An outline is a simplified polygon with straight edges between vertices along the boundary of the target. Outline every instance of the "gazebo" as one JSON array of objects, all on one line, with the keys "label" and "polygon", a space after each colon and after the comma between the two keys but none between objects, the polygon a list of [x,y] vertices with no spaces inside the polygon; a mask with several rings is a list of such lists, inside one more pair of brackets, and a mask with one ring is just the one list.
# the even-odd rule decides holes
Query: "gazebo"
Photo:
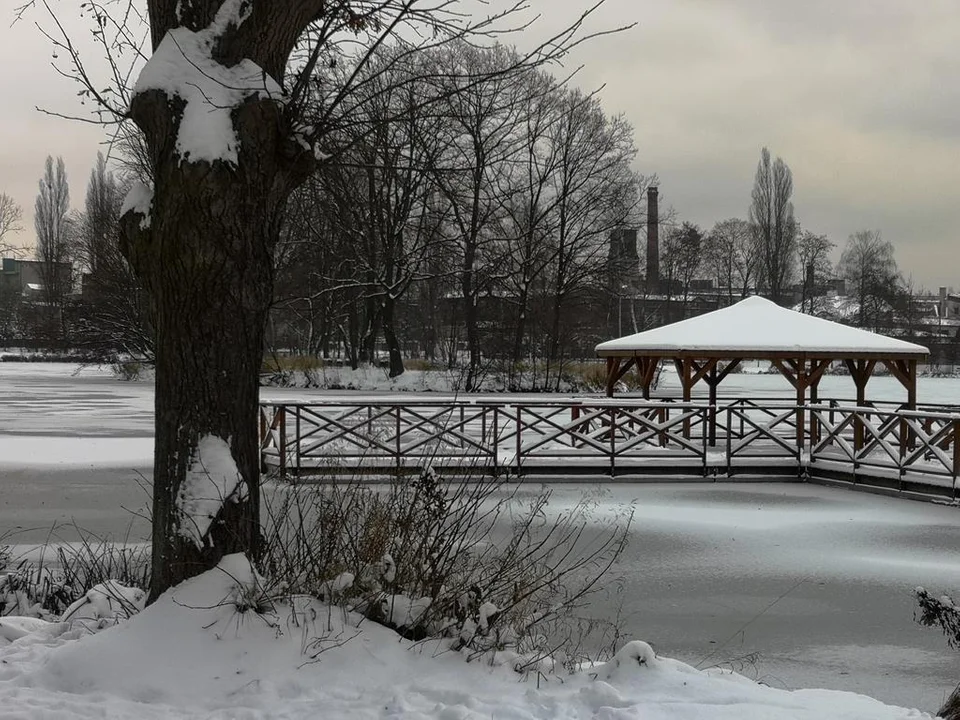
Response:
[{"label": "gazebo", "polygon": [[819,382],[832,361],[844,361],[855,384],[857,406],[863,406],[866,401],[866,386],[878,363],[882,363],[906,390],[905,408],[914,409],[917,401],[916,384],[918,361],[926,358],[930,351],[925,347],[790,310],[761,297],[750,297],[728,307],[658,328],[608,341],[595,346],[597,355],[606,359],[606,395],[612,397],[617,382],[635,367],[644,398],[648,398],[657,367],[661,360],[672,360],[676,366],[685,402],[690,402],[693,388],[700,381],[707,383],[710,405],[715,407],[718,384],[744,360],[769,360],[796,390],[797,412],[797,443],[803,445],[803,407],[808,399],[816,402]]}]

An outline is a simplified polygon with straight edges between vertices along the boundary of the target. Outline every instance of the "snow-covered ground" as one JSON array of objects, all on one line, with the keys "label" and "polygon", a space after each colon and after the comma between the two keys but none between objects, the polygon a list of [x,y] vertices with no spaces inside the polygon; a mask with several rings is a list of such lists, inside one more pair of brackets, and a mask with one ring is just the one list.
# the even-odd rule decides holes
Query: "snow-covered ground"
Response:
[{"label": "snow-covered ground", "polygon": [[[292,606],[279,603],[262,612],[237,607],[242,595],[250,597],[255,582],[240,556],[230,556],[216,569],[172,589],[148,609],[94,635],[84,634],[84,623],[8,626],[7,635],[20,637],[0,649],[0,712],[4,717],[37,718],[99,717],[104,718],[434,718],[619,718],[739,720],[852,718],[902,720],[926,717],[915,711],[888,706],[860,695],[819,690],[786,691],[754,683],[719,667],[703,673],[684,663],[658,656],[642,641],[627,642],[610,662],[570,674],[534,674],[526,678],[481,660],[468,663],[466,655],[450,651],[448,641],[428,641],[413,646],[386,629],[302,598]],[[86,617],[97,617],[99,602],[87,609]]]},{"label": "snow-covered ground", "polygon": [[[625,638],[650,641],[659,653],[699,667],[731,664],[777,688],[823,687],[860,692],[890,703],[933,711],[958,678],[958,659],[936,632],[913,624],[912,587],[921,584],[936,592],[960,589],[960,513],[951,508],[806,485],[684,484],[591,486],[599,517],[632,506],[637,514],[629,548],[620,569],[623,578],[592,606],[591,613],[611,618],[622,601]],[[250,637],[238,637],[227,653],[236,666],[218,665],[211,672],[238,672],[235,684],[199,676],[183,698],[171,697],[159,682],[168,675],[141,649],[129,650],[144,639],[129,629],[130,645],[96,638],[89,653],[116,649],[143,660],[115,678],[89,664],[87,684],[79,686],[68,670],[53,679],[46,667],[74,667],[88,649],[63,652],[75,665],[50,664],[60,640],[40,639],[2,649],[8,664],[0,664],[0,710],[24,717],[57,716],[58,702],[91,713],[103,697],[114,716],[204,716],[217,707],[221,716],[304,715],[321,700],[341,715],[410,715],[554,717],[567,707],[604,717],[599,706],[626,709],[640,704],[647,717],[840,717],[848,696],[804,694],[756,696],[757,688],[687,673],[668,663],[670,678],[650,684],[642,672],[611,689],[580,679],[547,696],[533,686],[424,657],[411,665],[401,644],[380,634],[345,651],[342,660],[296,670],[300,661],[281,650],[268,653],[272,666],[243,654],[261,652]],[[0,533],[20,528],[15,543],[43,542],[51,523],[75,518],[80,526],[101,534],[124,535],[132,514],[146,501],[138,472],[149,478],[153,393],[149,383],[121,383],[105,370],[87,369],[74,376],[67,366],[2,363],[0,371]],[[725,391],[789,397],[790,389],[778,375],[735,375],[725,383]],[[960,380],[921,379],[920,401],[960,403]],[[278,399],[331,396],[330,392],[269,389],[263,395]],[[580,499],[581,487],[564,485],[555,490],[554,508]],[[901,391],[891,378],[873,378],[870,387],[879,395],[885,386],[895,401]],[[849,377],[827,377],[838,386],[821,394],[851,396]],[[906,717],[863,705],[848,717]],[[124,690],[122,680],[135,670],[139,678],[157,673],[157,683],[141,680]],[[357,670],[355,653],[370,658],[377,671]],[[396,691],[374,687],[388,674],[396,678]],[[134,523],[133,540],[147,530],[143,520]],[[158,704],[146,709],[134,704],[150,697]],[[201,681],[213,688],[199,699]]]}]

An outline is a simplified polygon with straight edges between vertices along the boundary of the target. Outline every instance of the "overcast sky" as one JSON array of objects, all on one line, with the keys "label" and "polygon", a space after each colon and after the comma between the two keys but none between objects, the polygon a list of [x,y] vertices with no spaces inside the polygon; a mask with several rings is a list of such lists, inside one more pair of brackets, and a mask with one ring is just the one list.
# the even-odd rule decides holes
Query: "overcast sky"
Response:
[{"label": "overcast sky", "polygon": [[[576,81],[589,90],[605,84],[601,98],[610,113],[623,113],[635,127],[639,171],[659,176],[662,204],[674,207],[678,219],[694,221],[707,229],[720,219],[746,216],[753,177],[762,145],[787,162],[794,174],[796,214],[805,228],[828,235],[841,249],[851,232],[875,228],[895,244],[901,271],[923,287],[960,286],[960,246],[957,229],[960,209],[960,4],[957,0],[607,0],[592,27],[637,23],[632,30],[596,41],[571,59],[571,66],[585,64]],[[53,71],[49,45],[28,21],[10,27],[0,22],[0,90],[4,135],[0,150],[0,192],[11,194],[24,208],[27,227],[32,227],[32,207],[46,154],[64,156],[71,185],[73,207],[80,206],[102,134],[96,128],[42,116],[35,106],[77,113],[76,88]],[[592,3],[579,0],[529,0],[546,14],[537,31],[542,34]],[[73,1],[60,4],[75,14]],[[32,230],[21,239],[32,243]]]}]

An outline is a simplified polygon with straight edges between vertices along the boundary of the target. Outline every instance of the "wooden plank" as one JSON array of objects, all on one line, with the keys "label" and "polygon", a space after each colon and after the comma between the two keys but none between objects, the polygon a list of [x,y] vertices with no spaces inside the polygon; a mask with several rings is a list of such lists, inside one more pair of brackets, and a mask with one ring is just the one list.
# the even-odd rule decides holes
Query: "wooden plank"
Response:
[{"label": "wooden plank", "polygon": [[695,371],[693,375],[692,374],[691,386],[694,385],[701,380],[710,372],[716,369],[718,360],[715,358],[710,358],[704,365],[700,366],[693,360],[691,360],[691,366]]},{"label": "wooden plank", "polygon": [[771,362],[790,383],[795,389],[797,386],[797,381],[795,373],[789,368],[779,359],[771,359]]},{"label": "wooden plank", "polygon": [[621,361],[620,357],[607,357],[606,397],[612,397],[615,385],[615,381],[614,378]]},{"label": "wooden plank", "polygon": [[811,370],[808,381],[808,387],[815,388],[821,379],[826,370],[830,365],[832,361],[831,359],[821,359],[823,360],[816,361],[816,360],[811,363]]},{"label": "wooden plank", "polygon": [[622,363],[617,371],[614,383],[619,382],[633,366],[637,364],[638,360],[637,358],[629,358],[624,362]]},{"label": "wooden plank", "polygon": [[882,362],[888,369],[900,382],[905,388],[909,390],[910,384],[909,372],[905,362],[901,360],[894,360],[884,359]]},{"label": "wooden plank", "polygon": [[743,359],[738,357],[733,359],[722,371],[720,371],[716,379],[717,385],[721,382],[732,372],[737,368]]}]

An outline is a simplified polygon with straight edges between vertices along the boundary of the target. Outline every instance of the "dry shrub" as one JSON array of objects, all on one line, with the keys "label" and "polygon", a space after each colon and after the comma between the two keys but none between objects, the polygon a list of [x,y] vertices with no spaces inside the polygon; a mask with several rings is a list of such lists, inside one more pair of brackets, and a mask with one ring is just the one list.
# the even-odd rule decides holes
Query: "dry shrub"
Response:
[{"label": "dry shrub", "polygon": [[938,711],[937,715],[944,720],[960,720],[960,684],[954,689],[943,705]]},{"label": "dry shrub", "polygon": [[404,369],[410,371],[420,371],[424,372],[429,371],[442,371],[442,366],[433,361],[417,358],[406,358],[404,361]]},{"label": "dry shrub", "polygon": [[[927,627],[937,626],[942,630],[949,646],[955,649],[960,649],[960,609],[950,596],[944,595],[938,598],[931,595],[922,587],[916,587],[915,594],[919,606],[915,614],[916,621]],[[938,711],[938,715],[946,720],[960,720],[960,685],[958,685],[946,700],[942,708]]]},{"label": "dry shrub", "polygon": [[51,530],[50,541],[31,553],[37,560],[12,557],[8,548],[5,561],[0,547],[0,615],[26,615],[53,619],[59,617],[63,611],[97,585],[111,581],[145,590],[149,587],[150,573],[150,553],[147,545],[125,542],[116,543],[73,527],[81,538],[78,542],[56,542],[57,526]]},{"label": "dry shrub", "polygon": [[950,647],[960,650],[960,609],[949,596],[945,595],[938,598],[931,595],[922,587],[917,587],[915,593],[918,604],[918,610],[915,614],[915,618],[918,623],[928,627],[937,626],[941,628]]},{"label": "dry shrub", "polygon": [[357,482],[280,485],[266,500],[267,523],[263,574],[273,580],[277,592],[317,596],[362,613],[410,638],[447,637],[451,648],[523,668],[538,668],[547,655],[571,663],[588,643],[596,648],[599,635],[617,634],[617,628],[580,615],[623,550],[632,513],[626,512],[617,517],[595,517],[589,498],[556,512],[550,507],[550,489],[533,489],[492,477],[463,482],[445,481],[429,468],[411,480],[400,479],[379,486]]},{"label": "dry shrub", "polygon": [[292,372],[321,369],[325,367],[325,363],[322,358],[312,355],[284,355],[273,354],[264,358],[261,369],[263,373]]}]

